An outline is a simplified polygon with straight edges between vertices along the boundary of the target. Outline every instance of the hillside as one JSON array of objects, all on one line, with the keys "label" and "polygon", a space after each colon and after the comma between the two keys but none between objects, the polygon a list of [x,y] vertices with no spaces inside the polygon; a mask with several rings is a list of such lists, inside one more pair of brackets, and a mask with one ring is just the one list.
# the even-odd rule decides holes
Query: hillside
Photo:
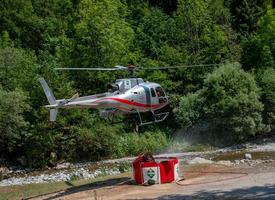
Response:
[{"label": "hillside", "polygon": [[[175,144],[174,138],[194,137],[196,142],[212,146],[223,146],[249,140],[261,134],[267,134],[274,131],[275,117],[275,16],[274,3],[270,0],[179,0],[175,1],[155,0],[140,1],[132,0],[1,0],[0,5],[0,158],[0,165],[11,164],[34,168],[54,166],[59,162],[66,161],[70,162],[86,160],[91,161],[135,155],[149,151],[157,153]],[[97,110],[85,109],[60,110],[56,123],[49,124],[49,110],[43,107],[48,102],[38,81],[38,77],[44,77],[52,88],[57,99],[69,98],[78,92],[82,96],[105,92],[107,84],[119,78],[128,77],[124,72],[56,71],[56,67],[109,67],[129,64],[149,68],[156,67],[194,65],[201,64],[221,64],[217,66],[192,67],[164,70],[140,71],[135,75],[146,80],[159,83],[169,95],[170,107],[170,117],[162,123],[142,127],[139,133],[135,133],[130,125],[124,123],[118,124],[111,124],[100,118]]]}]

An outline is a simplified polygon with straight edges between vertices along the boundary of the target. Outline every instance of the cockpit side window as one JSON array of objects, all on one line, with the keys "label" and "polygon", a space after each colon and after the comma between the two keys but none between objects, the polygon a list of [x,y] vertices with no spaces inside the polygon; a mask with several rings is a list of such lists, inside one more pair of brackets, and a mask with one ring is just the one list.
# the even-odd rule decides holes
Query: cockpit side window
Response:
[{"label": "cockpit side window", "polygon": [[151,94],[152,97],[156,97],[156,94],[154,88],[150,88]]},{"label": "cockpit side window", "polygon": [[129,80],[125,80],[124,83],[124,88],[126,89],[130,89],[131,87],[131,81]]},{"label": "cockpit side window", "polygon": [[165,97],[165,94],[162,88],[158,86],[158,87],[155,88],[157,96],[160,97]]}]

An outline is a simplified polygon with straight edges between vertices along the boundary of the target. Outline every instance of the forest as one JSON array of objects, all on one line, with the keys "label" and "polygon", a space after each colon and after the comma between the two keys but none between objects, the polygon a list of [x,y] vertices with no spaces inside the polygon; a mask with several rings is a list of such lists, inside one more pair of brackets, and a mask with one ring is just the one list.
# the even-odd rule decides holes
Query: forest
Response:
[{"label": "forest", "polygon": [[[57,162],[67,161],[72,162],[129,156],[148,151],[156,153],[161,151],[170,144],[174,134],[194,134],[213,145],[225,145],[243,142],[262,134],[273,134],[275,126],[275,2],[270,0],[113,0],[0,0],[0,160],[18,165],[33,167],[55,166]],[[111,67],[117,65],[126,66],[130,63],[145,67],[176,66],[200,64],[222,64],[218,66],[170,69],[169,70],[141,71],[135,75],[146,80],[161,84],[169,95],[171,113],[168,119],[162,123],[142,127],[138,134],[124,124],[111,124],[100,118],[97,110],[89,109],[80,109],[60,110],[57,120],[54,124],[49,123],[49,110],[44,107],[48,102],[38,81],[38,77],[44,77],[58,99],[69,98],[78,91],[81,96],[105,92],[107,83],[129,76],[123,72],[58,71],[53,69],[59,67]]]}]

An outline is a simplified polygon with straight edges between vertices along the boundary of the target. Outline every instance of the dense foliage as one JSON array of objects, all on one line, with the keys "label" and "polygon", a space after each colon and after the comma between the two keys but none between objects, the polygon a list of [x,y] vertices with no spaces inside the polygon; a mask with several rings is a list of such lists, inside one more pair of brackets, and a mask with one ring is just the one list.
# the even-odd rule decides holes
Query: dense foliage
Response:
[{"label": "dense foliage", "polygon": [[[263,104],[259,101],[260,97],[259,90],[252,75],[243,71],[239,66],[227,64],[215,70],[205,78],[203,88],[194,93],[190,93],[184,97],[181,98],[178,110],[178,117],[183,127],[191,126],[197,123],[197,121],[202,121],[206,123],[208,127],[206,131],[211,133],[211,139],[215,138],[220,138],[223,140],[233,140],[233,141],[246,139],[264,130],[264,126],[262,123],[262,118],[261,114],[263,110]],[[208,135],[210,134],[204,133],[204,134]]]},{"label": "dense foliage", "polygon": [[[182,129],[194,133],[200,136],[204,135],[211,141],[219,141],[224,143],[242,141],[261,133],[266,133],[274,130],[275,116],[275,13],[271,0],[179,0],[175,1],[153,0],[141,1],[129,0],[1,0],[0,6],[0,159],[35,167],[54,165],[60,161],[95,160],[132,155],[147,151],[158,152],[167,146],[175,130]],[[161,124],[143,127],[138,135],[129,126],[122,124],[111,125],[99,118],[97,110],[60,110],[56,124],[48,124],[48,110],[43,107],[47,102],[37,79],[42,76],[47,80],[57,98],[68,98],[77,92],[83,95],[104,92],[106,84],[127,75],[123,73],[81,72],[56,72],[55,67],[108,67],[116,65],[126,65],[130,63],[146,67],[194,64],[225,63],[218,67],[199,67],[147,72],[136,74],[147,80],[160,83],[169,94],[171,102],[171,117]]]}]

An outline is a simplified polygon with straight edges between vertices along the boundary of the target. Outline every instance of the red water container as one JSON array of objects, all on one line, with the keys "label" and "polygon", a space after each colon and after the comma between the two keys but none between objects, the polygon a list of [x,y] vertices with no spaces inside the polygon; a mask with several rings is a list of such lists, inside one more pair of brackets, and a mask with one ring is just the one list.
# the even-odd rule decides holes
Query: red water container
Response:
[{"label": "red water container", "polygon": [[167,183],[179,180],[179,162],[177,158],[175,157],[155,157],[153,161],[145,161],[143,155],[141,155],[134,160],[132,164],[133,166],[133,176],[137,184],[142,184],[146,183],[150,180],[154,181],[154,183]]},{"label": "red water container", "polygon": [[159,162],[160,173],[160,177],[161,183],[167,183],[172,182],[176,180],[178,176],[178,163],[179,163],[177,158],[169,158],[168,160],[164,160]]},{"label": "red water container", "polygon": [[[139,184],[143,184],[144,182],[144,175],[143,171],[147,169],[147,168],[152,169],[158,168],[158,164],[155,162],[145,162],[142,155],[141,155],[133,161],[132,166],[133,164],[133,173],[135,181]],[[156,176],[158,175],[156,174],[155,174]]]}]

